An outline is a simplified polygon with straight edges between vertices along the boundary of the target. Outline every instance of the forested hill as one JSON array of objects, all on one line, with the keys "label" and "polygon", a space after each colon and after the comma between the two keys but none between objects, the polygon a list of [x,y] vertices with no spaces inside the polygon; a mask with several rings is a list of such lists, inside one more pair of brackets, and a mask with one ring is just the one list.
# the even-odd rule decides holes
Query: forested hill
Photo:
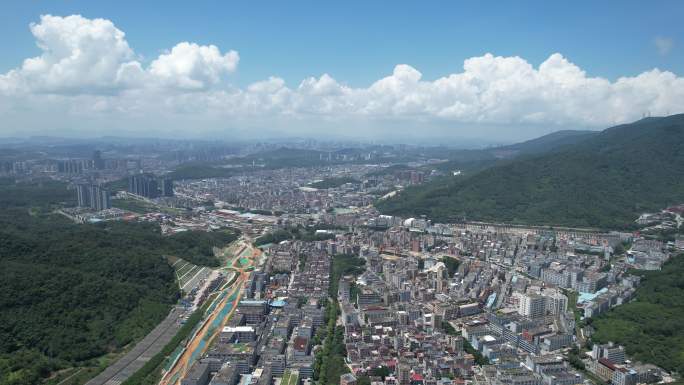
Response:
[{"label": "forested hill", "polygon": [[0,185],[0,296],[0,384],[36,384],[56,370],[76,366],[98,365],[88,361],[125,345],[143,336],[165,317],[178,296],[173,270],[163,256],[168,253],[187,258],[186,253],[201,254],[211,247],[212,238],[190,236],[180,239],[162,237],[158,226],[152,224],[116,222],[94,225],[77,225],[52,212],[61,205],[73,200],[74,192],[66,190],[65,185],[53,182],[16,186],[12,180],[1,180]]},{"label": "forested hill", "polygon": [[407,189],[393,198],[377,204],[382,213],[409,216],[426,215],[436,221],[478,220],[517,223],[622,228],[628,226],[642,211],[663,209],[667,205],[684,202],[684,114],[660,118],[650,118],[610,128],[576,143],[542,155],[522,157],[484,170],[464,178],[456,177],[442,178],[426,185]]},{"label": "forested hill", "polygon": [[[499,152],[503,151],[510,152],[516,155],[535,154],[540,154],[552,151],[562,147],[578,143],[598,134],[596,131],[572,130],[561,130],[534,139],[506,146],[500,147]],[[496,148],[490,151],[496,151]]]},{"label": "forested hill", "polygon": [[684,254],[673,257],[665,263],[661,271],[634,271],[643,279],[636,292],[636,299],[632,302],[616,307],[595,319],[588,320],[597,332],[591,337],[594,342],[600,343],[615,342],[625,346],[630,357],[636,360],[655,364],[668,370],[684,374],[684,331],[681,326],[684,315]]}]

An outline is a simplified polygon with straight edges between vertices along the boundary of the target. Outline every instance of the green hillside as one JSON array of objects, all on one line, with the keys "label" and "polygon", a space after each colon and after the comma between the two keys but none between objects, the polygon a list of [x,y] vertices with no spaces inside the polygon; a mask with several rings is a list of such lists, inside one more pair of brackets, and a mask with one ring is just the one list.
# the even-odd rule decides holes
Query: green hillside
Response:
[{"label": "green hillside", "polygon": [[668,370],[684,374],[684,331],[681,326],[684,318],[684,254],[670,258],[661,271],[648,271],[638,272],[643,281],[637,289],[635,301],[615,308],[593,321],[592,325],[597,331],[592,337],[593,341],[600,343],[614,342],[624,345],[630,357],[639,361],[653,363]]},{"label": "green hillside", "polygon": [[522,142],[504,146],[473,150],[453,150],[446,155],[448,161],[434,165],[437,170],[447,173],[451,173],[452,171],[459,170],[465,175],[470,175],[481,171],[496,165],[504,163],[521,156],[539,155],[555,151],[561,148],[581,142],[597,134],[597,131],[566,130],[558,131],[533,139]]},{"label": "green hillside", "polygon": [[684,114],[669,117],[644,119],[634,123],[610,128],[571,145],[561,146],[558,150],[540,155],[524,156],[464,177],[443,178],[426,185],[405,190],[394,198],[378,203],[378,207],[383,213],[401,215],[426,215],[436,221],[482,220],[516,223],[604,227],[625,227],[630,225],[637,214],[646,210],[658,210],[670,204],[684,202]]},{"label": "green hillside", "polygon": [[151,224],[115,222],[93,225],[76,225],[53,211],[61,205],[73,203],[74,192],[67,190],[64,184],[52,182],[16,185],[10,180],[3,180],[0,186],[0,290],[3,294],[0,298],[0,384],[37,384],[56,370],[73,367],[98,368],[98,357],[121,348],[145,335],[165,317],[179,295],[173,271],[163,255],[172,254],[184,258],[207,258],[215,241],[234,237],[231,233],[219,239],[209,236],[162,237],[158,226]]},{"label": "green hillside", "polygon": [[572,130],[560,130],[532,139],[521,142],[508,145],[487,148],[483,149],[457,150],[452,151],[448,156],[449,160],[460,162],[480,162],[488,160],[505,159],[509,159],[524,155],[530,155],[547,153],[571,145],[581,142],[598,134],[596,131]]}]

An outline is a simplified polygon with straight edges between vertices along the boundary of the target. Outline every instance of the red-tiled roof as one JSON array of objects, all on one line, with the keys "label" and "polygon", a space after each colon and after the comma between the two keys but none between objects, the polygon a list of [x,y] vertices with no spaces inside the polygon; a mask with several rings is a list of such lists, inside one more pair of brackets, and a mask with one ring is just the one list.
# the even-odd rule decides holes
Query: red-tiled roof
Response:
[{"label": "red-tiled roof", "polygon": [[616,368],[614,364],[609,360],[605,358],[601,358],[597,361],[603,365],[607,367],[612,370],[615,370]]},{"label": "red-tiled roof", "polygon": [[308,339],[304,337],[296,337],[294,341],[294,349],[300,351],[305,351],[308,344]]}]

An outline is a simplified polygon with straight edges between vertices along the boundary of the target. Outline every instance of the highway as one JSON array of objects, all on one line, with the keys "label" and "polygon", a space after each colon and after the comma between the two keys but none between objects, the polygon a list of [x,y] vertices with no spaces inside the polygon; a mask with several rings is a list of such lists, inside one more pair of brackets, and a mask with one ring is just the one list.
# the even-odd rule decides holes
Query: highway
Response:
[{"label": "highway", "polygon": [[179,318],[185,313],[175,306],[167,317],[129,352],[98,375],[86,383],[86,385],[119,385],[139,369],[156,354],[160,352],[165,345],[173,338],[180,328]]}]

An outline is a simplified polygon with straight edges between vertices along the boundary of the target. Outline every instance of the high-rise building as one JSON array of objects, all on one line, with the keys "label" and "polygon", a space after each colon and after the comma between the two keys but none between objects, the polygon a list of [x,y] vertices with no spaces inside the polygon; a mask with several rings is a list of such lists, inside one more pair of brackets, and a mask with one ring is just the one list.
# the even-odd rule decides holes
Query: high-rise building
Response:
[{"label": "high-rise building", "polygon": [[556,292],[549,295],[544,294],[545,312],[555,315],[561,315],[567,311],[568,301],[567,297],[561,293]]},{"label": "high-rise building", "polygon": [[129,181],[128,192],[133,193],[131,194],[141,195],[142,189],[142,180],[143,182],[142,176],[138,175],[132,175],[134,176],[129,176]]},{"label": "high-rise building", "polygon": [[99,211],[111,208],[111,200],[109,191],[99,186],[92,185],[90,190],[91,200],[91,208],[95,209],[95,210]]},{"label": "high-rise building", "polygon": [[174,195],[174,190],[173,192],[174,185],[173,180],[169,178],[163,178],[161,184],[161,195],[165,197],[173,197]]},{"label": "high-rise building", "polygon": [[133,194],[149,198],[155,198],[159,197],[159,189],[157,181],[153,178],[146,175],[142,174],[140,175],[134,175],[129,177],[129,187],[128,191]]},{"label": "high-rise building", "polygon": [[57,165],[57,171],[61,173],[72,174],[80,174],[84,172],[88,167],[89,162],[87,160],[79,159],[71,159],[67,160],[59,161]]},{"label": "high-rise building", "polygon": [[149,198],[155,198],[159,197],[159,189],[157,180],[151,178],[147,180],[146,187],[146,192],[145,196]]},{"label": "high-rise building", "polygon": [[105,164],[104,160],[101,155],[101,151],[97,150],[93,152],[93,160],[92,158],[93,164],[93,168],[97,170],[102,170],[105,168]]},{"label": "high-rise building", "polygon": [[88,207],[93,209],[99,211],[111,208],[111,200],[109,191],[97,185],[81,184],[76,187],[78,206],[81,207]]},{"label": "high-rise building", "polygon": [[81,184],[80,184],[76,186],[77,198],[78,206],[81,207],[90,207],[90,202],[89,185]]},{"label": "high-rise building", "polygon": [[410,383],[410,375],[411,367],[405,362],[400,362],[398,366],[397,372],[397,376],[398,384],[401,385],[409,385]]},{"label": "high-rise building", "polygon": [[544,299],[541,295],[535,294],[525,294],[521,299],[518,310],[520,314],[529,318],[535,318],[540,317],[544,315],[545,307],[545,303]]},{"label": "high-rise building", "polygon": [[615,364],[621,364],[625,361],[626,357],[625,351],[623,346],[619,345],[610,342],[604,345],[594,344],[592,351],[592,357],[597,360],[601,358],[604,358]]}]

